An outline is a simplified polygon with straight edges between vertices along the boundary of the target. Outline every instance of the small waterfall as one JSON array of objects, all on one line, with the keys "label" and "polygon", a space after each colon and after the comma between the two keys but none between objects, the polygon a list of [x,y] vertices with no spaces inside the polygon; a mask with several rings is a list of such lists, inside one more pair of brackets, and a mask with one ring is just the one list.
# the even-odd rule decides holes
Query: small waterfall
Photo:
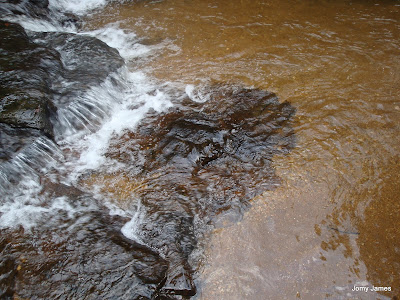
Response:
[{"label": "small waterfall", "polygon": [[[85,192],[78,182],[81,175],[96,170],[120,170],[125,167],[104,156],[112,137],[122,135],[125,129],[133,130],[148,112],[161,112],[172,105],[170,97],[140,71],[131,72],[125,65],[125,59],[145,57],[152,52],[151,47],[139,44],[134,34],[120,29],[116,23],[94,31],[81,31],[78,25],[79,16],[104,5],[107,1],[51,1],[47,7],[46,1],[23,1],[18,4],[8,3],[0,8],[3,15],[3,27],[12,35],[14,30],[24,39],[22,46],[32,58],[28,63],[33,65],[32,72],[36,81],[32,81],[23,64],[18,65],[22,80],[33,90],[39,89],[37,101],[41,107],[28,107],[28,116],[34,118],[33,127],[16,127],[12,124],[0,124],[0,191],[3,196],[0,201],[0,264],[8,267],[0,271],[0,298],[18,295],[22,297],[58,298],[60,293],[69,298],[81,298],[73,286],[78,282],[73,275],[77,272],[84,278],[97,281],[95,285],[89,282],[79,285],[80,289],[90,289],[90,297],[128,299],[153,296],[166,275],[167,263],[154,250],[128,239],[124,235],[132,238],[137,225],[133,220],[141,214],[139,205],[127,211],[117,207],[97,191]],[[40,266],[47,277],[21,275],[20,280],[14,276],[15,272],[23,273],[15,262],[26,255]],[[105,268],[100,278],[91,271],[96,268]],[[82,260],[85,256],[92,261],[88,270]],[[18,251],[6,252],[15,244],[19,245]],[[18,292],[14,288],[14,282],[20,281]],[[16,85],[17,89],[24,91],[23,86]],[[53,260],[63,263],[53,266]],[[46,112],[38,116],[44,106]],[[120,283],[114,283],[116,274]],[[95,286],[103,286],[101,290],[96,290]]]},{"label": "small waterfall", "polygon": [[[107,1],[50,1],[48,7],[37,7],[25,2],[18,5],[7,4],[4,9],[4,19],[21,24],[25,29],[31,41],[36,45],[49,48],[59,56],[59,63],[55,62],[46,71],[51,77],[49,84],[50,91],[48,94],[57,112],[50,117],[53,128],[53,139],[41,136],[31,145],[10,160],[0,164],[1,176],[0,188],[8,191],[17,180],[19,174],[37,176],[57,160],[60,171],[66,168],[75,175],[69,178],[77,178],[84,170],[98,168],[105,160],[103,153],[112,135],[121,134],[125,128],[134,128],[149,110],[161,111],[172,105],[165,93],[157,91],[157,86],[140,71],[130,72],[125,65],[125,60],[145,56],[152,52],[150,47],[139,44],[134,33],[121,30],[116,23],[104,28],[92,31],[80,31],[69,14],[82,15],[105,5]],[[19,16],[13,13],[16,9],[20,11]],[[70,18],[71,22],[64,23],[66,18]]]},{"label": "small waterfall", "polygon": [[[8,151],[3,148],[3,160],[0,164],[0,190],[3,195],[12,195],[13,192],[18,192],[20,188],[14,188],[15,185],[30,177],[37,178],[38,174],[42,173],[46,173],[49,169],[54,168],[63,160],[63,154],[56,143],[49,138],[35,130],[31,130],[15,129],[4,124],[0,126],[1,130],[1,139],[4,144],[1,146],[9,147]],[[19,141],[15,138],[19,136]]]},{"label": "small waterfall", "polygon": [[[51,1],[47,7],[45,0],[41,6],[36,6],[27,0],[15,5],[22,14],[14,16],[10,3],[6,8],[4,31],[16,31],[23,40],[13,40],[28,56],[27,61],[7,70],[10,74],[17,69],[23,75],[21,80],[39,95],[27,106],[24,98],[19,100],[33,120],[27,125],[18,119],[4,125],[1,139],[14,145],[0,157],[0,189],[5,195],[0,203],[0,231],[5,236],[0,245],[17,242],[21,246],[9,256],[14,260],[10,265],[17,266],[17,260],[29,252],[45,270],[46,278],[37,273],[28,281],[27,273],[11,279],[25,288],[21,297],[56,298],[63,292],[67,298],[164,299],[182,299],[196,294],[190,258],[196,247],[197,240],[220,214],[234,221],[241,217],[250,199],[278,183],[271,162],[273,154],[289,152],[294,143],[290,121],[294,111],[288,102],[280,103],[275,95],[266,91],[222,84],[210,84],[199,87],[157,82],[139,69],[131,71],[125,63],[148,59],[165,44],[143,45],[134,33],[123,30],[115,22],[97,30],[85,31],[79,28],[79,16],[106,5],[107,1]],[[13,86],[19,92],[27,92],[20,85]],[[31,99],[33,93],[27,93],[26,98]],[[36,291],[33,286],[44,286]]]}]

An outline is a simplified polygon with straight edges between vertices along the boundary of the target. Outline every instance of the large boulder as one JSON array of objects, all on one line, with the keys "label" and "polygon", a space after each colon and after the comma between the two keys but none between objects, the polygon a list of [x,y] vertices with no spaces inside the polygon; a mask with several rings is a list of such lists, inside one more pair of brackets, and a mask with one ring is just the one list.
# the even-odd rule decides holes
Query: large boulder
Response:
[{"label": "large boulder", "polygon": [[143,206],[146,214],[145,222],[139,224],[141,239],[153,248],[161,252],[170,264],[166,281],[161,291],[166,295],[193,295],[196,291],[191,277],[192,273],[188,260],[196,244],[196,237],[205,228],[198,224],[216,224],[219,218],[237,219],[248,206],[251,199],[265,191],[273,189],[279,181],[272,165],[273,155],[286,153],[294,147],[295,139],[291,124],[295,109],[287,102],[281,103],[273,93],[256,89],[249,89],[225,85],[216,85],[201,91],[209,101],[200,103],[187,99],[179,106],[172,108],[162,115],[152,114],[142,122],[134,132],[126,132],[122,138],[117,138],[112,142],[107,155],[112,158],[132,165],[132,169],[126,171],[125,180],[144,182],[135,191]]},{"label": "large boulder", "polygon": [[33,35],[35,42],[45,47],[49,47],[56,50],[60,53],[62,62],[64,67],[59,77],[54,78],[54,85],[58,88],[53,92],[69,99],[79,93],[84,93],[89,87],[98,85],[104,81],[110,73],[115,72],[124,65],[124,61],[117,50],[108,46],[106,43],[94,37],[83,34],[61,33],[47,32],[45,33],[37,33]]},{"label": "large boulder", "polygon": [[0,95],[1,100],[0,105],[0,122],[19,127],[31,128],[40,130],[49,136],[52,136],[52,125],[50,121],[51,116],[56,110],[51,100],[52,99],[50,87],[52,74],[60,73],[62,66],[58,52],[54,50],[33,43],[20,25],[11,23],[4,21],[0,21],[0,84],[1,88]]},{"label": "large boulder", "polygon": [[[117,51],[98,39],[90,36],[66,33],[30,33],[30,37],[20,25],[4,21],[0,21],[0,109],[0,122],[16,128],[37,130],[50,138],[54,137],[53,126],[57,124],[57,107],[67,107],[75,101],[92,86],[96,86],[105,80],[110,73],[114,72],[125,63]],[[89,120],[91,113],[88,117],[84,116],[83,120]],[[6,138],[4,133],[0,140]],[[35,131],[32,136],[37,136]]]}]

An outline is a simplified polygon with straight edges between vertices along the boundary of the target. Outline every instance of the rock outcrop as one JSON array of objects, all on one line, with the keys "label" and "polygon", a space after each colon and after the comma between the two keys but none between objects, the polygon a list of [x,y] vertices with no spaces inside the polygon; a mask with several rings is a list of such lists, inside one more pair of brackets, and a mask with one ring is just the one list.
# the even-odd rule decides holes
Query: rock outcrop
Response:
[{"label": "rock outcrop", "polygon": [[204,92],[209,100],[203,103],[198,103],[188,99],[181,106],[172,108],[164,114],[151,116],[145,119],[134,132],[128,132],[111,144],[108,156],[132,166],[131,174],[146,184],[136,192],[146,212],[146,222],[140,225],[140,232],[142,240],[161,253],[169,263],[169,268],[166,282],[162,290],[166,294],[194,295],[195,289],[191,277],[192,272],[188,264],[188,259],[196,244],[196,237],[204,228],[204,224],[215,224],[219,218],[238,219],[249,205],[251,199],[265,191],[273,189],[279,181],[272,166],[273,155],[286,153],[291,150],[295,142],[293,131],[291,124],[295,109],[287,102],[280,103],[275,94],[256,89],[248,89],[226,85],[218,85],[206,88]]}]

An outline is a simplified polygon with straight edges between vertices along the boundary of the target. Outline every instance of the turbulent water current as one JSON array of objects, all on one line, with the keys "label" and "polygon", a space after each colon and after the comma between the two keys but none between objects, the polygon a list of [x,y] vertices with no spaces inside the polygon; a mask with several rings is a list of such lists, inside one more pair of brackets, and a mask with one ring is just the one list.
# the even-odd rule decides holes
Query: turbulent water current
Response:
[{"label": "turbulent water current", "polygon": [[399,199],[400,59],[400,5],[398,1],[280,1],[86,0],[0,0],[0,234],[0,299],[325,299],[388,299],[400,296],[400,204]]}]

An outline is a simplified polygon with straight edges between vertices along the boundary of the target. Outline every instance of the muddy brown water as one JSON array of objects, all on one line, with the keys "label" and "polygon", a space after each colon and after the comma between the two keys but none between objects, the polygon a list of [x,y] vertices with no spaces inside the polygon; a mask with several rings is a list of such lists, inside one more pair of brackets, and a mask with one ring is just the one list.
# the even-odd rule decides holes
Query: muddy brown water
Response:
[{"label": "muddy brown water", "polygon": [[[298,143],[289,155],[275,156],[274,166],[281,179],[280,187],[254,199],[250,210],[245,213],[242,221],[215,230],[206,242],[206,255],[198,271],[200,284],[199,299],[348,299],[383,299],[400,296],[400,206],[399,202],[400,104],[400,1],[225,1],[166,0],[162,1],[142,1],[121,5],[114,4],[87,19],[86,28],[96,28],[112,22],[120,22],[120,26],[137,33],[142,42],[160,48],[150,59],[132,61],[130,67],[146,69],[149,75],[162,81],[170,81],[181,85],[213,82],[243,85],[275,92],[281,100],[290,102],[297,109],[294,127]],[[370,291],[374,287],[390,287],[390,291]],[[353,291],[354,287],[367,286],[369,291]]]}]

